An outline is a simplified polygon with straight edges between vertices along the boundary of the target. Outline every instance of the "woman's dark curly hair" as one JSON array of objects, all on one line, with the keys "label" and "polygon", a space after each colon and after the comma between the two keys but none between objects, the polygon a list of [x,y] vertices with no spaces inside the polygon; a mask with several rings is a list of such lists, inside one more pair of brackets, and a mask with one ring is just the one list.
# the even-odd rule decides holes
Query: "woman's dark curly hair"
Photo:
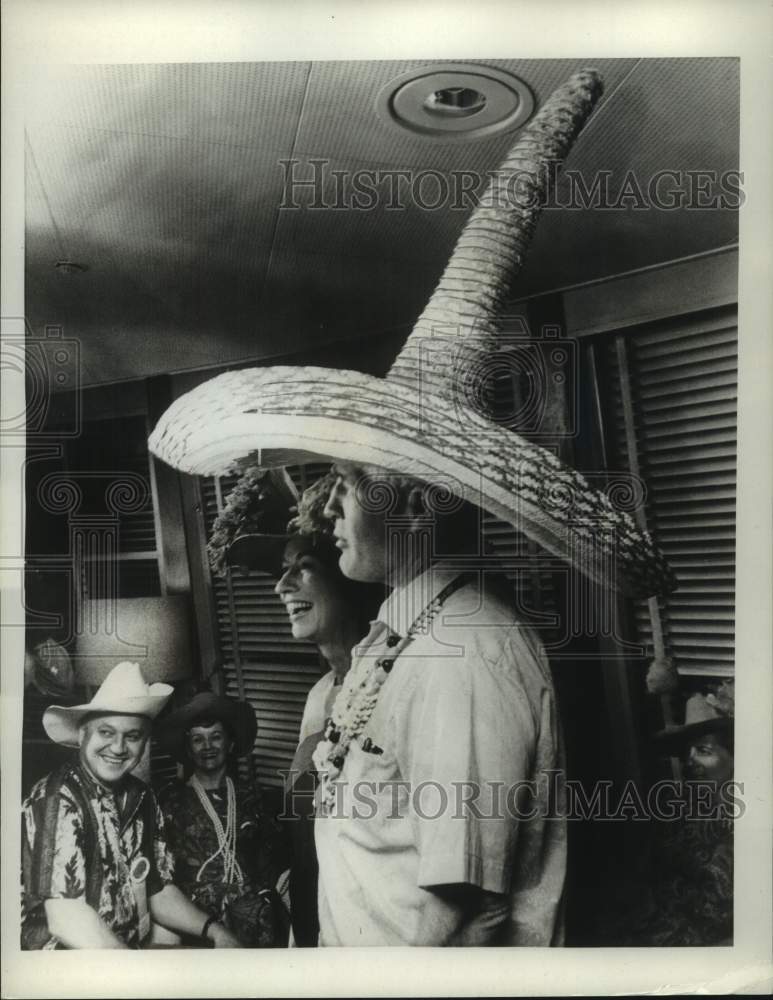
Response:
[{"label": "woman's dark curly hair", "polygon": [[289,534],[318,535],[332,537],[333,531],[333,522],[323,514],[331,490],[336,481],[336,477],[332,469],[304,490],[299,500],[294,517],[289,521],[287,528]]}]

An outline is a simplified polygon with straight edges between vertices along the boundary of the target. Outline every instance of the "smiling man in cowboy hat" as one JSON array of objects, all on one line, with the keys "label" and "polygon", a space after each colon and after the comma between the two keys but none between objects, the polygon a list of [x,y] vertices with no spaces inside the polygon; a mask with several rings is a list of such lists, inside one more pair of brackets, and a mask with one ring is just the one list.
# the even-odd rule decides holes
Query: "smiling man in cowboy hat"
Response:
[{"label": "smiling man in cowboy hat", "polygon": [[89,703],[72,707],[50,706],[43,715],[43,727],[54,742],[78,749],[78,758],[37,783],[23,805],[22,868],[23,881],[22,946],[25,950],[60,948],[138,948],[148,941],[152,919],[173,931],[207,935],[216,947],[240,947],[237,941],[221,925],[215,925],[172,884],[172,862],[163,836],[163,821],[151,789],[131,773],[140,760],[150,735],[152,721],[165,705],[173,690],[168,684],[146,684],[137,663],[122,662],[113,668]]},{"label": "smiling man in cowboy hat", "polygon": [[[317,754],[324,811],[347,810],[343,817],[318,825],[322,889],[320,911],[323,944],[551,944],[561,940],[560,905],[564,857],[562,823],[539,815],[521,823],[518,794],[502,814],[485,821],[499,785],[544,774],[560,765],[560,746],[552,686],[540,646],[507,605],[477,581],[469,582],[453,565],[433,566],[432,534],[420,526],[454,499],[470,502],[503,519],[598,584],[640,597],[670,591],[675,581],[649,534],[638,530],[631,516],[556,456],[483,413],[478,390],[499,346],[497,317],[528,248],[546,193],[547,178],[565,157],[603,92],[597,73],[583,69],[554,93],[522,131],[467,222],[438,286],[386,377],[315,367],[269,367],[225,372],[174,401],[149,439],[152,453],[184,472],[219,476],[246,462],[269,468],[325,455],[335,461],[339,477],[328,503],[342,550],[341,569],[355,579],[385,582],[395,589],[358,653]],[[388,824],[379,779],[392,784],[399,818]],[[456,823],[455,794],[460,789],[477,800],[478,816],[472,803]],[[441,800],[424,806],[412,797],[423,781]],[[353,786],[368,799],[354,816]]]},{"label": "smiling man in cowboy hat", "polygon": [[192,771],[186,781],[174,780],[161,791],[159,801],[164,814],[168,844],[175,861],[175,882],[189,899],[215,919],[222,921],[238,938],[244,947],[273,947],[284,943],[284,928],[280,925],[278,900],[272,890],[279,874],[286,866],[280,829],[270,818],[256,784],[228,774],[233,757],[251,754],[257,731],[255,712],[248,703],[205,691],[199,693],[167,719],[160,737],[171,753]]}]

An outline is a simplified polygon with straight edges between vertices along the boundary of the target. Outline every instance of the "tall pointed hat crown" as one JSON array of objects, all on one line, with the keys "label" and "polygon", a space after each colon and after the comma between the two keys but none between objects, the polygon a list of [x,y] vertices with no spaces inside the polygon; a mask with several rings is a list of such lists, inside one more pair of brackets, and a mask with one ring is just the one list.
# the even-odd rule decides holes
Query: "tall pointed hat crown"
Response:
[{"label": "tall pointed hat crown", "polygon": [[587,69],[575,75],[549,98],[531,124],[525,128],[490,181],[485,192],[465,226],[436,289],[386,377],[415,383],[417,372],[421,372],[423,388],[444,395],[460,391],[459,381],[478,369],[498,350],[498,318],[510,287],[525,260],[544,201],[551,166],[562,163],[604,91],[600,75]]},{"label": "tall pointed hat crown", "polygon": [[667,564],[646,532],[639,531],[629,513],[615,508],[606,493],[595,489],[548,450],[491,421],[481,407],[474,405],[471,388],[497,347],[497,318],[513,279],[523,263],[541,211],[551,173],[562,163],[603,92],[602,80],[594,70],[582,70],[558,89],[520,134],[466,224],[438,286],[385,378],[328,368],[278,366],[225,372],[177,399],[163,415],[150,439],[151,452],[172,466],[186,472],[218,476],[246,461],[272,467],[328,458],[376,466],[433,483],[513,524],[548,550],[604,586],[643,596],[672,590],[675,582]]}]

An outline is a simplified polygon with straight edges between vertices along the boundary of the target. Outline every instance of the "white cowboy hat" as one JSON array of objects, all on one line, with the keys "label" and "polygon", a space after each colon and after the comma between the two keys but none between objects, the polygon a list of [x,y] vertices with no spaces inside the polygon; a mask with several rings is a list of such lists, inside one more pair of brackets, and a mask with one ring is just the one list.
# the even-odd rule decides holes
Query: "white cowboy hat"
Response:
[{"label": "white cowboy hat", "polygon": [[497,349],[496,312],[524,258],[540,212],[550,166],[562,162],[604,89],[598,74],[589,69],[576,74],[548,100],[533,121],[522,132],[467,223],[437,289],[385,379],[320,367],[269,367],[228,372],[206,382],[174,402],[159,421],[148,443],[153,454],[184,473],[221,476],[245,461],[268,468],[326,458],[380,467],[438,485],[511,523],[552,552],[603,585],[642,597],[674,590],[674,579],[664,557],[627,512],[616,509],[607,494],[591,488],[583,477],[548,451],[489,419],[481,411],[476,389]]},{"label": "white cowboy hat", "polygon": [[173,691],[172,686],[164,683],[154,683],[148,686],[144,680],[138,663],[121,662],[111,670],[92,699],[89,703],[75,706],[49,706],[43,714],[43,726],[50,740],[66,746],[78,748],[78,729],[85,716],[91,713],[109,712],[115,714],[138,715],[153,719],[160,713]]}]

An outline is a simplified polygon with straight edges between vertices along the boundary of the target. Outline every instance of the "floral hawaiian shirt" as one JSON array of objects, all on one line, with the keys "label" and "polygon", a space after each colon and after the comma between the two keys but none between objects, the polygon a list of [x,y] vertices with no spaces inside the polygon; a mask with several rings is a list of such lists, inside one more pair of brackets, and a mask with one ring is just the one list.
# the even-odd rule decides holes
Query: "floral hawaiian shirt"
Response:
[{"label": "floral hawaiian shirt", "polygon": [[[23,950],[61,948],[61,943],[49,933],[44,908],[45,900],[57,898],[85,899],[113,933],[130,947],[139,947],[147,927],[141,927],[143,903],[173,880],[173,861],[164,837],[164,820],[150,787],[130,774],[115,791],[100,784],[79,763],[68,763],[36,784],[22,806],[22,946]],[[130,872],[140,858],[147,858],[147,875],[142,888],[133,888]]]}]

